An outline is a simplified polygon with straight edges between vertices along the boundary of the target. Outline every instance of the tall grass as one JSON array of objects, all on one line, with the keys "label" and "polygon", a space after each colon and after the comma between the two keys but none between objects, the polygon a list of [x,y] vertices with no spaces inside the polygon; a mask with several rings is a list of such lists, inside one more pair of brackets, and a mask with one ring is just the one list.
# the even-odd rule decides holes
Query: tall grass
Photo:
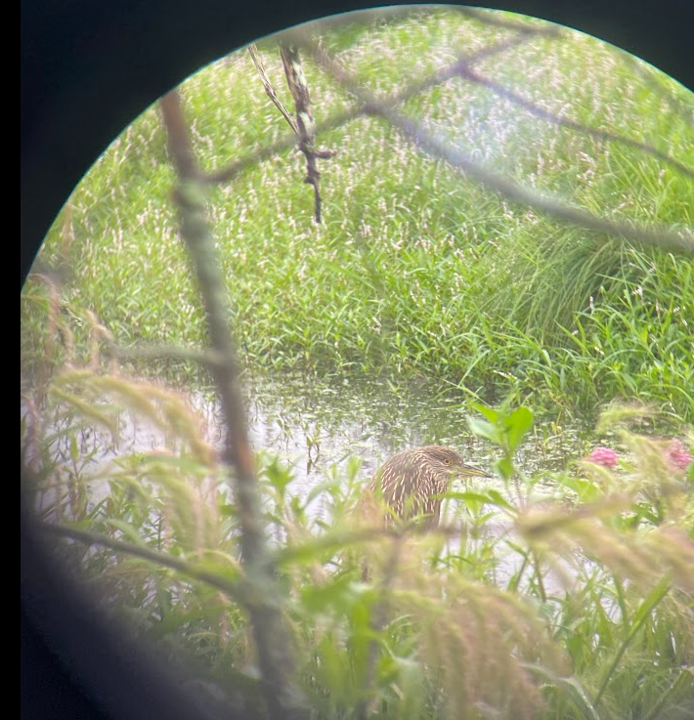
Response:
[{"label": "tall grass", "polygon": [[[298,660],[296,679],[316,718],[531,718],[541,720],[686,719],[694,705],[694,567],[691,435],[681,427],[694,416],[692,358],[694,317],[692,260],[559,224],[502,200],[415,150],[382,119],[362,115],[322,135],[319,142],[340,152],[321,168],[325,223],[316,227],[299,157],[288,150],[247,168],[229,185],[214,189],[208,212],[232,299],[231,318],[247,366],[314,371],[338,368],[396,375],[435,374],[478,398],[507,397],[497,408],[478,403],[469,428],[496,452],[494,483],[453,489],[446,499],[446,523],[434,533],[374,527],[357,510],[367,481],[353,457],[344,476],[334,467],[305,496],[294,492],[294,477],[278,456],[259,454],[263,536],[273,539],[270,562]],[[22,464],[31,483],[25,487],[46,533],[56,538],[55,555],[81,570],[105,610],[187,669],[198,701],[237,711],[260,710],[261,682],[249,613],[258,599],[240,560],[240,522],[225,468],[183,391],[125,374],[115,358],[123,346],[143,341],[174,346],[178,373],[190,380],[189,349],[204,342],[204,320],[168,193],[174,182],[157,113],[150,109],[113,143],[74,194],[47,238],[39,270],[27,283],[22,300],[22,362],[27,375],[22,416]],[[556,194],[608,218],[691,227],[691,180],[675,163],[576,128],[546,121],[539,110],[560,114],[595,129],[650,143],[691,168],[692,130],[676,107],[693,105],[690,94],[647,68],[584,36],[565,32],[559,37],[540,36],[486,59],[477,69],[524,96],[525,108],[489,88],[455,79],[408,99],[403,109],[478,162],[542,192]],[[381,97],[454,59],[461,50],[474,51],[509,37],[509,30],[437,8],[388,23],[324,29],[322,43]],[[183,87],[196,153],[210,171],[282,135],[282,120],[262,93],[250,59],[240,52],[191,78]],[[553,473],[522,473],[516,459],[534,419],[527,405],[585,413],[614,396],[646,400],[677,423],[679,438],[647,437],[639,427],[645,409],[617,405],[602,414],[598,431],[607,445]],[[351,105],[347,93],[307,61],[306,72],[316,110],[326,117]],[[163,447],[145,452],[124,452],[120,442],[121,419],[128,413],[159,429]],[[281,77],[273,40],[259,44],[271,78]],[[142,360],[136,368],[154,376],[172,368]],[[654,82],[679,99],[672,104],[650,91]]]},{"label": "tall grass", "polygon": [[[293,493],[293,476],[280,459],[265,452],[258,457],[266,534],[274,540],[273,558],[297,653],[299,682],[316,718],[359,718],[359,707],[379,718],[531,718],[539,720],[686,719],[694,701],[693,638],[694,547],[691,536],[694,462],[681,449],[674,465],[671,441],[639,435],[640,409],[616,408],[602,415],[602,431],[611,430],[613,450],[593,453],[591,462],[575,458],[559,473],[521,476],[514,460],[534,420],[528,408],[480,408],[470,428],[496,447],[498,481],[482,488],[473,485],[448,493],[445,525],[436,533],[384,531],[367,523],[356,511],[366,480],[355,457],[344,476],[332,468],[305,498]],[[28,397],[22,431],[23,458],[36,482],[29,491],[47,533],[71,539],[55,543],[55,553],[81,570],[106,611],[129,630],[147,636],[168,659],[184,668],[199,701],[238,711],[256,710],[261,690],[245,603],[243,566],[239,563],[238,520],[220,463],[183,394],[122,375],[67,368],[46,387],[47,406],[39,415]],[[103,451],[118,447],[118,425],[123,412],[155,425],[169,438],[163,448],[143,453],[118,453],[110,461]],[[83,428],[101,426],[104,434],[84,434]],[[366,582],[362,575],[364,557],[372,568]]]},{"label": "tall grass", "polygon": [[[361,116],[318,137],[319,145],[339,150],[336,158],[321,163],[325,223],[316,227],[299,154],[288,150],[249,168],[213,192],[209,211],[234,306],[234,323],[246,363],[257,367],[317,371],[353,369],[371,373],[439,375],[488,401],[508,393],[535,406],[583,413],[612,397],[641,398],[691,420],[693,322],[692,259],[644,248],[542,218],[526,208],[507,203],[419,153],[382,120]],[[173,179],[157,112],[150,108],[115,141],[81,183],[48,236],[41,256],[46,265],[69,267],[65,308],[94,311],[120,345],[143,341],[197,344],[203,337],[203,318],[178,235],[169,192]],[[674,167],[636,149],[547,122],[487,88],[456,79],[409,98],[402,109],[480,162],[542,192],[555,194],[606,217],[692,228],[692,180]],[[691,126],[651,86],[656,83],[686,106],[694,106],[690,93],[642,63],[634,75],[634,61],[588,37],[566,31],[559,37],[538,37],[481,62],[475,69],[542,108],[594,128],[649,143],[691,168],[694,162]],[[325,30],[322,43],[368,87],[382,95],[393,92],[456,57],[511,37],[511,32],[445,10],[433,9],[389,23]],[[204,168],[213,169],[284,135],[283,121],[263,92],[251,60],[241,51],[191,77],[182,87],[197,153]],[[350,96],[306,60],[305,69],[318,121],[350,106]],[[29,301],[36,296],[30,280],[23,300],[22,361],[28,370],[43,362],[40,318]],[[269,74],[282,94],[282,67],[272,40],[259,45]]]}]

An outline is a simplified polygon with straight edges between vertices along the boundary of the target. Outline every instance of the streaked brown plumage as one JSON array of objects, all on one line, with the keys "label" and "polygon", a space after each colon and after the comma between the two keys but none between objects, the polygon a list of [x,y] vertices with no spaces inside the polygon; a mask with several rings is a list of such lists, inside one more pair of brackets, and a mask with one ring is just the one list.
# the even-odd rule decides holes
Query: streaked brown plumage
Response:
[{"label": "streaked brown plumage", "polygon": [[453,478],[470,476],[490,477],[487,473],[465,463],[457,451],[448,447],[432,445],[404,450],[392,457],[381,467],[370,486],[370,491],[387,506],[385,521],[387,526],[399,518],[406,520],[417,518],[427,529],[439,526],[442,496],[448,489]]}]

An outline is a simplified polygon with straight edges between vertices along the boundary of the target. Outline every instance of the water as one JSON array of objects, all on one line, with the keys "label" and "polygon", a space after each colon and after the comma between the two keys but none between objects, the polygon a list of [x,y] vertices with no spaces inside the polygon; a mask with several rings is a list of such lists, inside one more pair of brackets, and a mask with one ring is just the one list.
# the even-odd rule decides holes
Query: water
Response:
[{"label": "water", "polygon": [[[253,447],[277,457],[282,465],[289,467],[294,477],[288,492],[303,498],[329,475],[348,480],[347,461],[356,456],[361,462],[360,479],[367,482],[386,459],[405,447],[436,443],[456,447],[467,462],[489,472],[499,451],[488,441],[473,437],[467,422],[469,411],[459,390],[425,379],[394,384],[390,380],[353,376],[318,378],[293,375],[245,377],[244,385],[250,436]],[[55,459],[73,469],[72,476],[93,477],[119,456],[161,449],[170,445],[163,433],[148,422],[125,413],[121,416],[118,443],[114,443],[109,433],[89,425],[70,437],[60,434],[51,451]],[[576,425],[559,428],[550,421],[538,422],[515,460],[521,475],[562,469],[569,459],[582,456],[584,429]],[[224,435],[221,410],[212,391],[198,388],[183,395],[199,416],[208,442],[221,449]],[[495,537],[500,560],[495,570],[496,581],[504,585],[520,567],[521,558],[502,541],[508,528],[486,526],[485,533]],[[90,506],[105,498],[109,491],[106,480],[89,482]],[[308,505],[308,516],[315,520],[324,513],[323,501]],[[483,479],[485,487],[493,486],[503,494],[509,492],[499,480]],[[44,494],[39,507],[52,507],[53,493]],[[443,521],[455,511],[455,500],[444,506]],[[67,418],[58,419],[50,430],[58,431],[69,422]],[[445,543],[454,555],[459,541],[452,539]],[[560,591],[560,584],[547,577],[550,590]],[[480,479],[471,479],[469,489]]]},{"label": "water", "polygon": [[[393,384],[391,380],[353,376],[322,379],[297,375],[248,377],[245,384],[250,438],[255,449],[268,451],[278,456],[283,464],[291,468],[295,479],[292,487],[297,494],[305,494],[334,466],[339,470],[345,469],[349,457],[361,458],[363,478],[371,477],[387,458],[406,447],[430,444],[450,445],[456,448],[468,463],[489,471],[498,452],[489,442],[473,436],[467,422],[469,412],[460,391],[426,379]],[[583,428],[577,425],[559,428],[549,423],[536,429],[517,456],[517,466],[522,473],[529,474],[540,469],[557,470],[582,447]],[[219,446],[222,442],[221,414],[218,405],[209,394],[199,393],[194,396],[195,405],[206,422],[211,441]]]},{"label": "water", "polygon": [[[362,462],[361,474],[367,480],[387,458],[406,447],[429,444],[454,446],[469,463],[489,472],[499,451],[487,441],[473,436],[466,421],[470,412],[461,393],[454,388],[424,378],[395,384],[391,380],[356,376],[321,378],[282,374],[246,377],[244,383],[250,439],[255,450],[262,450],[276,456],[293,474],[292,492],[303,497],[334,468],[345,477],[348,458],[357,456]],[[521,473],[528,475],[538,470],[558,470],[582,449],[583,428],[577,425],[560,428],[548,421],[538,423],[517,456],[517,466]],[[166,437],[150,423],[123,414],[118,445],[114,444],[108,434],[95,428],[85,428],[80,432],[79,453],[91,463],[101,464],[125,453],[146,452],[166,445]],[[220,408],[212,390],[197,389],[185,395],[202,420],[208,441],[218,448],[223,444],[223,426]],[[59,443],[55,449],[56,456],[63,461],[74,456],[75,449]]]}]

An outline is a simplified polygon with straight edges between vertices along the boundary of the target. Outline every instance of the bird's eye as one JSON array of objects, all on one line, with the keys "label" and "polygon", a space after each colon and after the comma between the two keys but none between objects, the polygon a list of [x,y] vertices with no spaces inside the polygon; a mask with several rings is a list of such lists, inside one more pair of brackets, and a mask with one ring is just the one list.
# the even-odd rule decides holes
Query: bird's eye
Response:
[{"label": "bird's eye", "polygon": [[450,458],[446,458],[445,457],[444,462],[446,465],[450,465]]}]

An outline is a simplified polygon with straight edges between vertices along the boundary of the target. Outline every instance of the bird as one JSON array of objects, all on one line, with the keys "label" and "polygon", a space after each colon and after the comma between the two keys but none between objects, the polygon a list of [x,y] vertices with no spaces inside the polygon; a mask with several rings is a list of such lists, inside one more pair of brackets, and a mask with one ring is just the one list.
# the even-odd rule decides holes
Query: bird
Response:
[{"label": "bird", "polygon": [[384,525],[391,526],[402,521],[414,521],[426,529],[433,529],[439,526],[442,498],[455,477],[491,477],[489,474],[464,462],[460,454],[453,448],[437,445],[428,445],[403,450],[392,457],[379,469],[369,486],[370,495],[379,498],[385,506]]}]

